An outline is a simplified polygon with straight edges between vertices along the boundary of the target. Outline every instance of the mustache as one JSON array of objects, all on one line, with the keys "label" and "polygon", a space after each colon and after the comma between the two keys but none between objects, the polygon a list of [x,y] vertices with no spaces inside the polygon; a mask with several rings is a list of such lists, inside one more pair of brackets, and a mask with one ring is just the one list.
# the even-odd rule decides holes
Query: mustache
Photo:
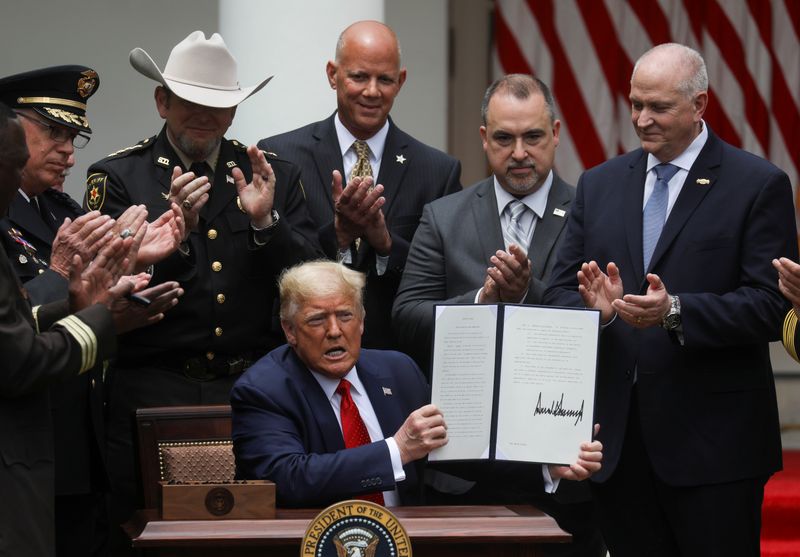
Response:
[{"label": "mustache", "polygon": [[535,169],[535,163],[531,161],[524,161],[519,163],[515,162],[510,163],[507,167],[508,170],[514,169],[518,169],[527,168]]}]

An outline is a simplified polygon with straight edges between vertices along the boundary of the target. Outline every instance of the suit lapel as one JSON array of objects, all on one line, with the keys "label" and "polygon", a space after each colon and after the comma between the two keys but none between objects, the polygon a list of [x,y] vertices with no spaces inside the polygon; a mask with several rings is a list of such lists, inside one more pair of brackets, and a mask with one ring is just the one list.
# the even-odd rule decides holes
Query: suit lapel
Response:
[{"label": "suit lapel", "polygon": [[680,193],[665,223],[664,227],[654,250],[651,262],[651,269],[655,268],[661,258],[666,252],[697,207],[715,184],[717,177],[715,169],[720,165],[721,153],[721,145],[717,137],[709,132],[708,138],[705,145],[687,174]]},{"label": "suit lapel", "polygon": [[[236,185],[228,181],[232,167],[238,166],[237,158],[232,145],[228,140],[223,139],[222,141],[219,155],[214,173],[211,192],[211,196],[207,206],[203,208],[204,217],[208,223],[211,221],[227,207],[237,196]],[[245,175],[247,181],[248,175],[246,169],[240,168]]]},{"label": "suit lapel", "polygon": [[[494,178],[490,177],[474,186],[472,207],[473,229],[483,231],[478,235],[484,259],[485,265],[490,265],[489,260],[497,250],[505,249],[502,231],[502,225],[500,221],[496,197],[494,193]],[[494,223],[487,227],[486,223]]]},{"label": "suit lapel", "polygon": [[415,162],[408,157],[408,142],[403,138],[394,124],[390,119],[388,132],[385,144],[378,177],[375,183],[384,185],[383,197],[387,200],[382,210],[388,219],[393,204],[400,194],[401,184],[407,167]]},{"label": "suit lapel", "polygon": [[18,192],[11,204],[8,210],[8,218],[13,223],[41,241],[51,245],[54,239],[55,234],[51,228],[42,220],[42,216],[25,200],[21,193]]},{"label": "suit lapel", "polygon": [[358,362],[356,366],[359,377],[366,391],[380,425],[384,438],[393,435],[402,424],[407,416],[403,415],[399,404],[386,403],[385,399],[395,395],[390,393],[397,393],[398,386],[390,375],[382,373],[371,365],[364,364],[363,360]]},{"label": "suit lapel", "polygon": [[[642,244],[642,215],[647,156],[640,148],[638,157],[634,156],[630,162],[628,175],[622,182],[623,213],[622,217],[624,222],[631,266],[638,285],[644,280]],[[622,270],[621,262],[616,262],[619,266]],[[615,187],[612,183],[611,187]]]},{"label": "suit lapel", "polygon": [[554,179],[551,187],[543,217],[537,222],[528,255],[532,265],[533,276],[540,280],[544,273],[545,267],[542,263],[547,261],[550,252],[553,248],[556,239],[567,221],[566,214],[571,200],[566,186],[559,177],[554,175]]},{"label": "suit lapel", "polygon": [[333,214],[333,200],[330,186],[333,170],[339,170],[343,178],[343,188],[346,184],[347,178],[344,174],[342,155],[333,119],[337,116],[335,112],[330,118],[320,122],[315,126],[313,134],[316,144],[313,150],[313,155],[320,181],[331,211],[331,218]]},{"label": "suit lapel", "polygon": [[301,391],[313,413],[313,418],[317,424],[327,451],[334,452],[345,448],[342,431],[330,402],[317,381],[311,373],[295,354],[293,350],[289,349],[291,352],[288,356],[293,368],[293,372],[296,376],[301,386]]}]

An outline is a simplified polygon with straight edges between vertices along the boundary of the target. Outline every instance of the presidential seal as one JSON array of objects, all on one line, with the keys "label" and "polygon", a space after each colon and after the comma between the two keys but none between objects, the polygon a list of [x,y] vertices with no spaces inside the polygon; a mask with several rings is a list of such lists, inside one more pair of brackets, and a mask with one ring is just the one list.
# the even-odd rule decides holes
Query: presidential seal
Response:
[{"label": "presidential seal", "polygon": [[300,557],[412,557],[412,552],[410,541],[404,528],[395,516],[383,506],[363,500],[347,500],[333,505],[325,509],[314,518],[305,533],[300,551]]},{"label": "presidential seal", "polygon": [[234,498],[232,493],[228,489],[221,487],[216,487],[209,491],[205,499],[205,505],[207,510],[214,516],[223,516],[229,513],[233,509],[234,503]]}]

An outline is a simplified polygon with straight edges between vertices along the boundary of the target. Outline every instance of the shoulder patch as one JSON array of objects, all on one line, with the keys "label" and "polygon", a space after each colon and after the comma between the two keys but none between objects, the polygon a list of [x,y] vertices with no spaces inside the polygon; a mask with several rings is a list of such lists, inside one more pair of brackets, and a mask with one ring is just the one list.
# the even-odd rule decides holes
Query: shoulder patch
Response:
[{"label": "shoulder patch", "polygon": [[103,173],[93,173],[88,176],[86,184],[86,204],[89,210],[100,210],[105,200],[106,192],[107,174]]},{"label": "shoulder patch", "polygon": [[123,148],[109,154],[107,157],[115,157],[121,155],[126,155],[134,151],[142,149],[151,145],[155,142],[155,136],[148,138],[146,138],[134,145]]}]

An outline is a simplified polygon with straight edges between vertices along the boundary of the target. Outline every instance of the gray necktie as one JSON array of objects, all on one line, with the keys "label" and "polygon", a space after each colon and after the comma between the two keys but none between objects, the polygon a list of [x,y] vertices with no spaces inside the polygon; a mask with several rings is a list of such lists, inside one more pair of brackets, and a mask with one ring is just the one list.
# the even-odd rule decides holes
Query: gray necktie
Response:
[{"label": "gray necktie", "polygon": [[507,224],[504,230],[504,239],[506,243],[506,247],[513,243],[518,244],[527,254],[528,246],[527,231],[523,229],[521,221],[525,212],[530,210],[525,204],[516,199],[509,202],[505,209],[509,217]]},{"label": "gray necktie", "polygon": [[680,168],[666,162],[653,167],[657,177],[653,192],[648,200],[643,212],[643,254],[644,272],[647,273],[653,253],[663,228],[666,218],[669,195],[668,182]]}]

